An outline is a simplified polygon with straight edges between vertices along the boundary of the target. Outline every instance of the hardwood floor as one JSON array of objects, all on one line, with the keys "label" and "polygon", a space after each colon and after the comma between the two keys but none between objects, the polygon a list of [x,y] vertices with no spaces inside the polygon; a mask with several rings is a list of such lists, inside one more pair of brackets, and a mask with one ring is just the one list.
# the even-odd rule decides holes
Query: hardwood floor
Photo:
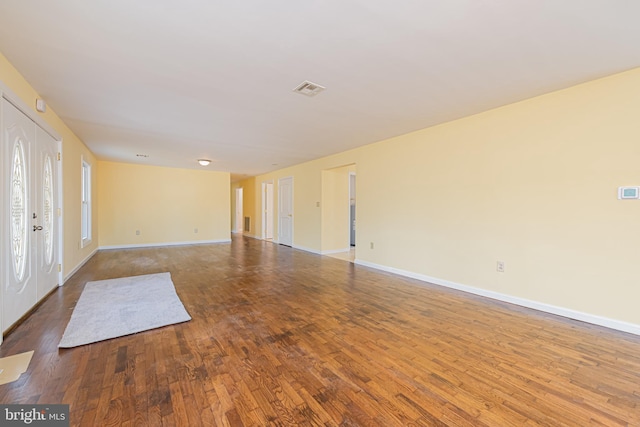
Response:
[{"label": "hardwood floor", "polygon": [[[4,340],[0,357],[35,349],[29,371],[14,383],[0,386],[0,403],[70,403],[71,425],[286,426],[521,426],[526,425],[609,426],[640,425],[640,337],[582,323],[372,270],[346,262],[252,239],[237,238],[230,244],[101,251]],[[57,345],[86,281],[160,272],[169,271],[192,321],[72,349],[58,350]]]}]

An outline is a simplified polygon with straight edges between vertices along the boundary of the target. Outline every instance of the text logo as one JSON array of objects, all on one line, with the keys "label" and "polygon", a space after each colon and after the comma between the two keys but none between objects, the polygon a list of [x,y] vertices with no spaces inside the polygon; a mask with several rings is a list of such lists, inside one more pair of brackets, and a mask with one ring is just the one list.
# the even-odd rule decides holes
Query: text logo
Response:
[{"label": "text logo", "polygon": [[48,405],[11,404],[9,405],[0,405],[0,425],[5,426],[35,426],[58,427],[69,427],[69,405],[60,404]]}]

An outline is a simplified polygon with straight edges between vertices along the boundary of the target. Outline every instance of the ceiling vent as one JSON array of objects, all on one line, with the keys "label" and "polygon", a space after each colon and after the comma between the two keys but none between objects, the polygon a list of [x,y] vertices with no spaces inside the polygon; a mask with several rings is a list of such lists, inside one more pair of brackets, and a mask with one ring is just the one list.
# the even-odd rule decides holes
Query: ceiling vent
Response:
[{"label": "ceiling vent", "polygon": [[319,93],[325,89],[325,87],[309,81],[304,81],[293,90],[293,91],[307,96],[312,97]]}]

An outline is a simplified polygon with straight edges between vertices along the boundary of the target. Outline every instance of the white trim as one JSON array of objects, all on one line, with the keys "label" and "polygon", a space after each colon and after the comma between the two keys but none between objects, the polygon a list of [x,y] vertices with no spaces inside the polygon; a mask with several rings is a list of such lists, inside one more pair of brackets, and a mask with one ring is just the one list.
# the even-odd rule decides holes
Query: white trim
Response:
[{"label": "white trim", "polygon": [[193,241],[175,242],[159,243],[139,244],[117,245],[101,246],[97,249],[101,250],[122,249],[140,248],[159,247],[174,246],[195,245],[199,245],[219,243],[230,243],[232,239],[221,239],[219,240],[205,240]]},{"label": "white trim", "polygon": [[319,255],[322,255],[321,251],[320,251],[313,249],[296,245],[294,245],[290,246],[294,249],[296,249],[312,253]]},{"label": "white trim", "polygon": [[378,264],[356,259],[353,263],[360,265],[392,273],[430,283],[497,300],[576,320],[585,322],[636,335],[640,335],[640,325],[617,320],[573,310],[526,299],[486,290],[450,281]]},{"label": "white trim", "polygon": [[94,249],[91,253],[74,268],[70,273],[65,276],[62,284],[66,283],[66,281],[70,278],[85,264],[97,253],[98,249]]},{"label": "white trim", "polygon": [[322,255],[326,255],[339,253],[343,253],[350,252],[350,248],[348,248],[344,249],[329,250],[321,251],[320,254]]}]

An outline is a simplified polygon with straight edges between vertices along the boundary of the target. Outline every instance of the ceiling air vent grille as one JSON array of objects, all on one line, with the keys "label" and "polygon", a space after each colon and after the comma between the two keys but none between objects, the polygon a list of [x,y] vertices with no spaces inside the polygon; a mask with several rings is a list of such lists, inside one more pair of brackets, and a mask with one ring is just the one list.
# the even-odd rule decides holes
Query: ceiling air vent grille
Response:
[{"label": "ceiling air vent grille", "polygon": [[304,81],[293,90],[293,91],[307,96],[312,97],[319,93],[326,88],[318,84],[308,81]]}]

